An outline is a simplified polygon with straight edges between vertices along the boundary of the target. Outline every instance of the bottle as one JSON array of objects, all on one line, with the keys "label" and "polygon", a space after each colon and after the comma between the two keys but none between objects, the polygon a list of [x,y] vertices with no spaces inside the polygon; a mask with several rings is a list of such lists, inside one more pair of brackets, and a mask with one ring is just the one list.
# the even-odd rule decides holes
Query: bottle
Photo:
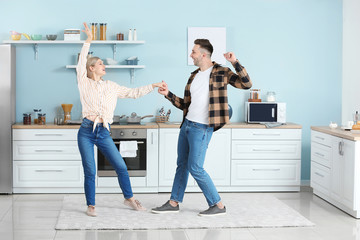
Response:
[{"label": "bottle", "polygon": [[133,34],[133,40],[136,41],[137,41],[137,34],[136,29],[134,29]]},{"label": "bottle", "polygon": [[133,39],[132,40],[133,34],[132,33],[132,29],[129,29],[128,37],[128,41],[132,41]]}]

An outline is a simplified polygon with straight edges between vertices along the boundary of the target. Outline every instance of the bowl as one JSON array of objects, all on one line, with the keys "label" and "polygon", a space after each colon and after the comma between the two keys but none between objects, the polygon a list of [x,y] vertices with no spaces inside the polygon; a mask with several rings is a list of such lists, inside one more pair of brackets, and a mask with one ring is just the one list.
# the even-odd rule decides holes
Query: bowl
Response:
[{"label": "bowl", "polygon": [[138,65],[138,61],[140,61],[138,59],[134,59],[130,60],[127,59],[126,61],[127,65]]},{"label": "bowl", "polygon": [[40,34],[32,34],[31,37],[31,39],[36,41],[37,40],[41,40],[42,39],[42,35]]},{"label": "bowl", "polygon": [[12,34],[11,37],[12,40],[16,40],[16,41],[21,39],[21,34]]},{"label": "bowl", "polygon": [[107,64],[110,65],[117,65],[118,63],[119,62],[111,58],[107,58],[105,59]]},{"label": "bowl", "polygon": [[51,40],[52,41],[56,40],[57,36],[56,34],[48,34],[50,35],[46,35],[47,40]]}]

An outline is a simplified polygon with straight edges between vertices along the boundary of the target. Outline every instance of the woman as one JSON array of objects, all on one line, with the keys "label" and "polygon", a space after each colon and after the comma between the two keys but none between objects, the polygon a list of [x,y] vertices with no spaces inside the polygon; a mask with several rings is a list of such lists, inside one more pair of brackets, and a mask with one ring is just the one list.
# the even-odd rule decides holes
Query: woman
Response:
[{"label": "woman", "polygon": [[134,199],[129,177],[126,165],[118,150],[110,136],[110,127],[118,98],[138,98],[147,94],[153,91],[154,87],[161,87],[163,83],[156,83],[141,87],[132,89],[121,86],[114,82],[109,81],[105,81],[101,78],[106,74],[105,66],[100,58],[96,57],[92,57],[87,60],[87,54],[89,50],[92,37],[92,33],[84,22],[85,30],[82,30],[88,37],[83,46],[80,55],[78,64],[76,69],[78,85],[82,107],[83,120],[78,133],[78,145],[82,159],[85,178],[84,185],[87,204],[87,215],[96,217],[95,206],[95,184],[96,166],[94,158],[94,143],[113,166],[118,176],[118,182],[125,198],[124,204],[136,210],[146,210],[139,201]]}]

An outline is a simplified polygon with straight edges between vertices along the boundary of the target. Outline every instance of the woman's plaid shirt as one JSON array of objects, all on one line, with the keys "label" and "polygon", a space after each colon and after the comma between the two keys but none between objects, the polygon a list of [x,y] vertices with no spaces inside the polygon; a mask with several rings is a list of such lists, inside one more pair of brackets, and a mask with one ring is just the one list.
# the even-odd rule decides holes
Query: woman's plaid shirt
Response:
[{"label": "woman's plaid shirt", "polygon": [[[213,62],[214,66],[210,75],[209,86],[209,126],[214,128],[214,132],[219,129],[229,122],[228,102],[227,91],[227,85],[230,84],[237,88],[243,89],[247,89],[251,88],[252,84],[251,80],[244,67],[237,61],[233,65],[236,71],[236,75],[229,67],[223,67],[217,63]],[[176,107],[183,110],[183,123],[188,112],[188,109],[191,103],[190,87],[193,80],[200,69],[198,69],[192,72],[184,91],[184,98],[178,97],[169,91],[168,95],[164,96]]]}]

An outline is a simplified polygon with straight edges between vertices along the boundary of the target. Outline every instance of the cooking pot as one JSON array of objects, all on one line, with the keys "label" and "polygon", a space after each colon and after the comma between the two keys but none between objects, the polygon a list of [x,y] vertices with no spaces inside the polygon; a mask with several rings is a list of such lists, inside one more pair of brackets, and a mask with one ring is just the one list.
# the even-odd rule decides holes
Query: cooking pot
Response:
[{"label": "cooking pot", "polygon": [[134,111],[130,116],[122,115],[120,118],[120,119],[126,117],[127,124],[128,123],[140,123],[141,119],[148,117],[153,117],[153,115],[146,115],[142,117],[137,115]]}]

